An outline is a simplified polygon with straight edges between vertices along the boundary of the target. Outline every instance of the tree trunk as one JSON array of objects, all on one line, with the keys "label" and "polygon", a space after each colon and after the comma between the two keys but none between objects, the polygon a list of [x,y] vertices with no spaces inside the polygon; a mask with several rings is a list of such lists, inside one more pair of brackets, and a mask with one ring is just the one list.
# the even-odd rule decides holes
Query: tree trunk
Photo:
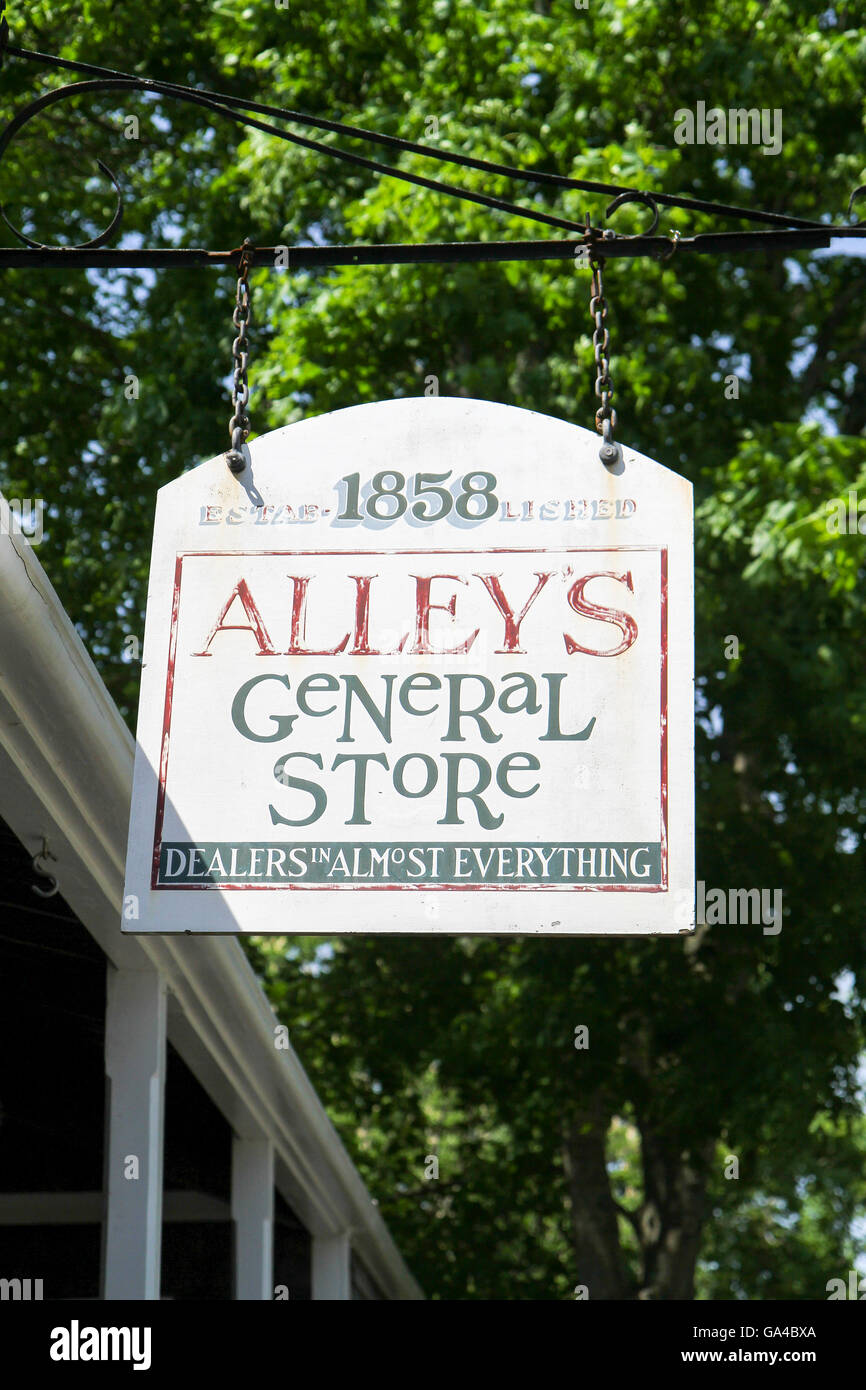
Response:
[{"label": "tree trunk", "polygon": [[643,1255],[643,1275],[638,1298],[650,1300],[688,1300],[694,1298],[694,1277],[706,1207],[706,1183],[708,1166],[714,1147],[710,1142],[699,1152],[679,1151],[650,1127],[641,1127],[644,1180],[644,1201],[636,1222]]},{"label": "tree trunk", "polygon": [[577,1284],[585,1286],[590,1300],[626,1299],[634,1296],[620,1245],[616,1205],[611,1193],[606,1164],[606,1138],[609,1116],[596,1113],[582,1113],[564,1128],[563,1158],[570,1196],[571,1218]]},{"label": "tree trunk", "polygon": [[[711,1141],[695,1152],[680,1149],[666,1136],[648,1126],[641,1127],[644,1200],[638,1212],[625,1212],[613,1199],[606,1163],[606,1139],[609,1117],[596,1110],[580,1113],[563,1131],[563,1161],[568,1184],[576,1282],[586,1288],[589,1299],[691,1300],[694,1296],[694,1278],[706,1208],[706,1180],[714,1146]],[[642,1270],[638,1288],[632,1279],[621,1243],[618,1216],[627,1216],[635,1230],[641,1247]]]}]

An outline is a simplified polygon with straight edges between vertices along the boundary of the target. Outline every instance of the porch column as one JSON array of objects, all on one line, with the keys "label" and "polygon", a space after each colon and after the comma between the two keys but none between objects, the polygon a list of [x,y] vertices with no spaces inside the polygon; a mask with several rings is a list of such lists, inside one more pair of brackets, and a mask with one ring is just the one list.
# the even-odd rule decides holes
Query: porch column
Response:
[{"label": "porch column", "polygon": [[165,983],[156,971],[108,968],[105,1038],[105,1066],[109,1085],[107,1139],[106,1219],[104,1233],[104,1298],[108,1300],[159,1300],[160,1294],[166,1022]]},{"label": "porch column", "polygon": [[351,1297],[350,1268],[351,1248],[349,1233],[342,1233],[335,1236],[320,1237],[314,1236],[312,1246],[312,1300],[348,1301]]},{"label": "porch column", "polygon": [[274,1148],[269,1140],[234,1137],[232,1149],[232,1211],[235,1245],[235,1298],[239,1300],[271,1300],[273,1294]]}]

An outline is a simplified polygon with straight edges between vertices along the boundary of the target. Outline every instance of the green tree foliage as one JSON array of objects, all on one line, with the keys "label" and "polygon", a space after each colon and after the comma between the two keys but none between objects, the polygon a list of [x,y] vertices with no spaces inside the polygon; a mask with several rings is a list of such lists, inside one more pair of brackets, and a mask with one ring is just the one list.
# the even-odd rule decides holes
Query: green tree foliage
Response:
[{"label": "green tree foliage", "polygon": [[[313,1077],[407,1257],[429,1293],[446,1297],[593,1297],[819,1297],[855,1256],[850,1230],[864,1203],[857,1067],[863,1041],[866,744],[862,536],[828,529],[829,503],[866,484],[866,260],[851,255],[677,255],[666,262],[617,261],[606,271],[620,437],[693,479],[697,503],[697,712],[698,876],[709,886],[782,888],[783,930],[713,925],[684,940],[342,939],[323,952],[301,936],[254,942],[250,949]],[[159,2],[135,12],[98,0],[78,6],[34,2],[12,25],[18,44],[266,100],[505,163],[813,217],[841,215],[863,167],[863,39],[853,6],[787,0],[662,4],[648,0],[536,1],[323,0],[317,7]],[[46,497],[50,523],[39,553],[123,709],[133,710],[138,672],[123,660],[123,634],[140,632],[154,491],[164,481],[225,445],[232,277],[205,270],[182,273],[6,272],[3,283],[6,402],[0,484],[9,495]],[[107,223],[111,193],[89,172],[97,155],[118,169],[129,201],[124,231],[130,245],[420,241],[547,236],[545,228],[353,168],[163,99],[103,93],[49,109],[2,164],[3,203],[36,238],[77,242]],[[431,374],[442,393],[500,400],[588,424],[594,413],[586,272],[567,264],[533,264],[256,273],[252,413],[258,431],[362,401],[422,393]],[[706,105],[781,111],[783,151],[674,143],[675,111]],[[600,224],[605,200],[450,168],[404,153],[401,167]],[[37,71],[10,59],[1,79],[10,107],[31,91]],[[710,228],[708,219],[676,211],[664,223],[686,234]],[[639,231],[648,210],[627,206],[613,216],[618,231]],[[125,139],[126,115],[139,115],[140,139]],[[439,1157],[439,1178],[425,1176],[428,1155]]]}]

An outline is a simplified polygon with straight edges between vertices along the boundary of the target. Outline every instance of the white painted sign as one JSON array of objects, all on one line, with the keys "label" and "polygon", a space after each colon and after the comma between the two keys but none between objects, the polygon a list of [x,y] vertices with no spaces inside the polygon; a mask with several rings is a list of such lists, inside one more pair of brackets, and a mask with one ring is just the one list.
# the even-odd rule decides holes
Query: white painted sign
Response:
[{"label": "white painted sign", "polygon": [[420,932],[577,934],[679,932],[694,924],[692,487],[686,480],[627,448],[613,472],[599,462],[599,436],[558,420],[503,405],[434,396],[361,406],[291,425],[253,442],[248,469],[237,478],[219,455],[159,492],[148,602],[123,926],[135,932]]}]

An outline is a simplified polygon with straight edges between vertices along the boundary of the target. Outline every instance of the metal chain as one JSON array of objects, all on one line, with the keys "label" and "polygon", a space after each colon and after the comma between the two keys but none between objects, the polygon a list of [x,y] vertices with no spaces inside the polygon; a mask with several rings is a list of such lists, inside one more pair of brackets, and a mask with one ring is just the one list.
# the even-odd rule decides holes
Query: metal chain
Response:
[{"label": "metal chain", "polygon": [[610,373],[609,346],[609,333],[606,325],[607,309],[604,292],[601,264],[597,259],[590,262],[592,274],[590,308],[595,324],[592,338],[596,367],[595,393],[602,403],[596,413],[596,429],[603,437],[603,443],[600,449],[600,457],[605,464],[612,465],[619,457],[619,449],[613,437],[617,422],[616,412],[611,404],[613,385]]},{"label": "metal chain", "polygon": [[234,364],[232,399],[233,414],[229,424],[231,446],[225,455],[230,470],[237,474],[241,473],[247,464],[242,450],[251,429],[251,424],[247,411],[249,399],[249,388],[247,378],[249,347],[247,333],[251,320],[251,297],[248,277],[253,257],[253,249],[249,238],[245,238],[240,252],[236,293],[236,303],[232,318],[237,333],[232,345]]}]

